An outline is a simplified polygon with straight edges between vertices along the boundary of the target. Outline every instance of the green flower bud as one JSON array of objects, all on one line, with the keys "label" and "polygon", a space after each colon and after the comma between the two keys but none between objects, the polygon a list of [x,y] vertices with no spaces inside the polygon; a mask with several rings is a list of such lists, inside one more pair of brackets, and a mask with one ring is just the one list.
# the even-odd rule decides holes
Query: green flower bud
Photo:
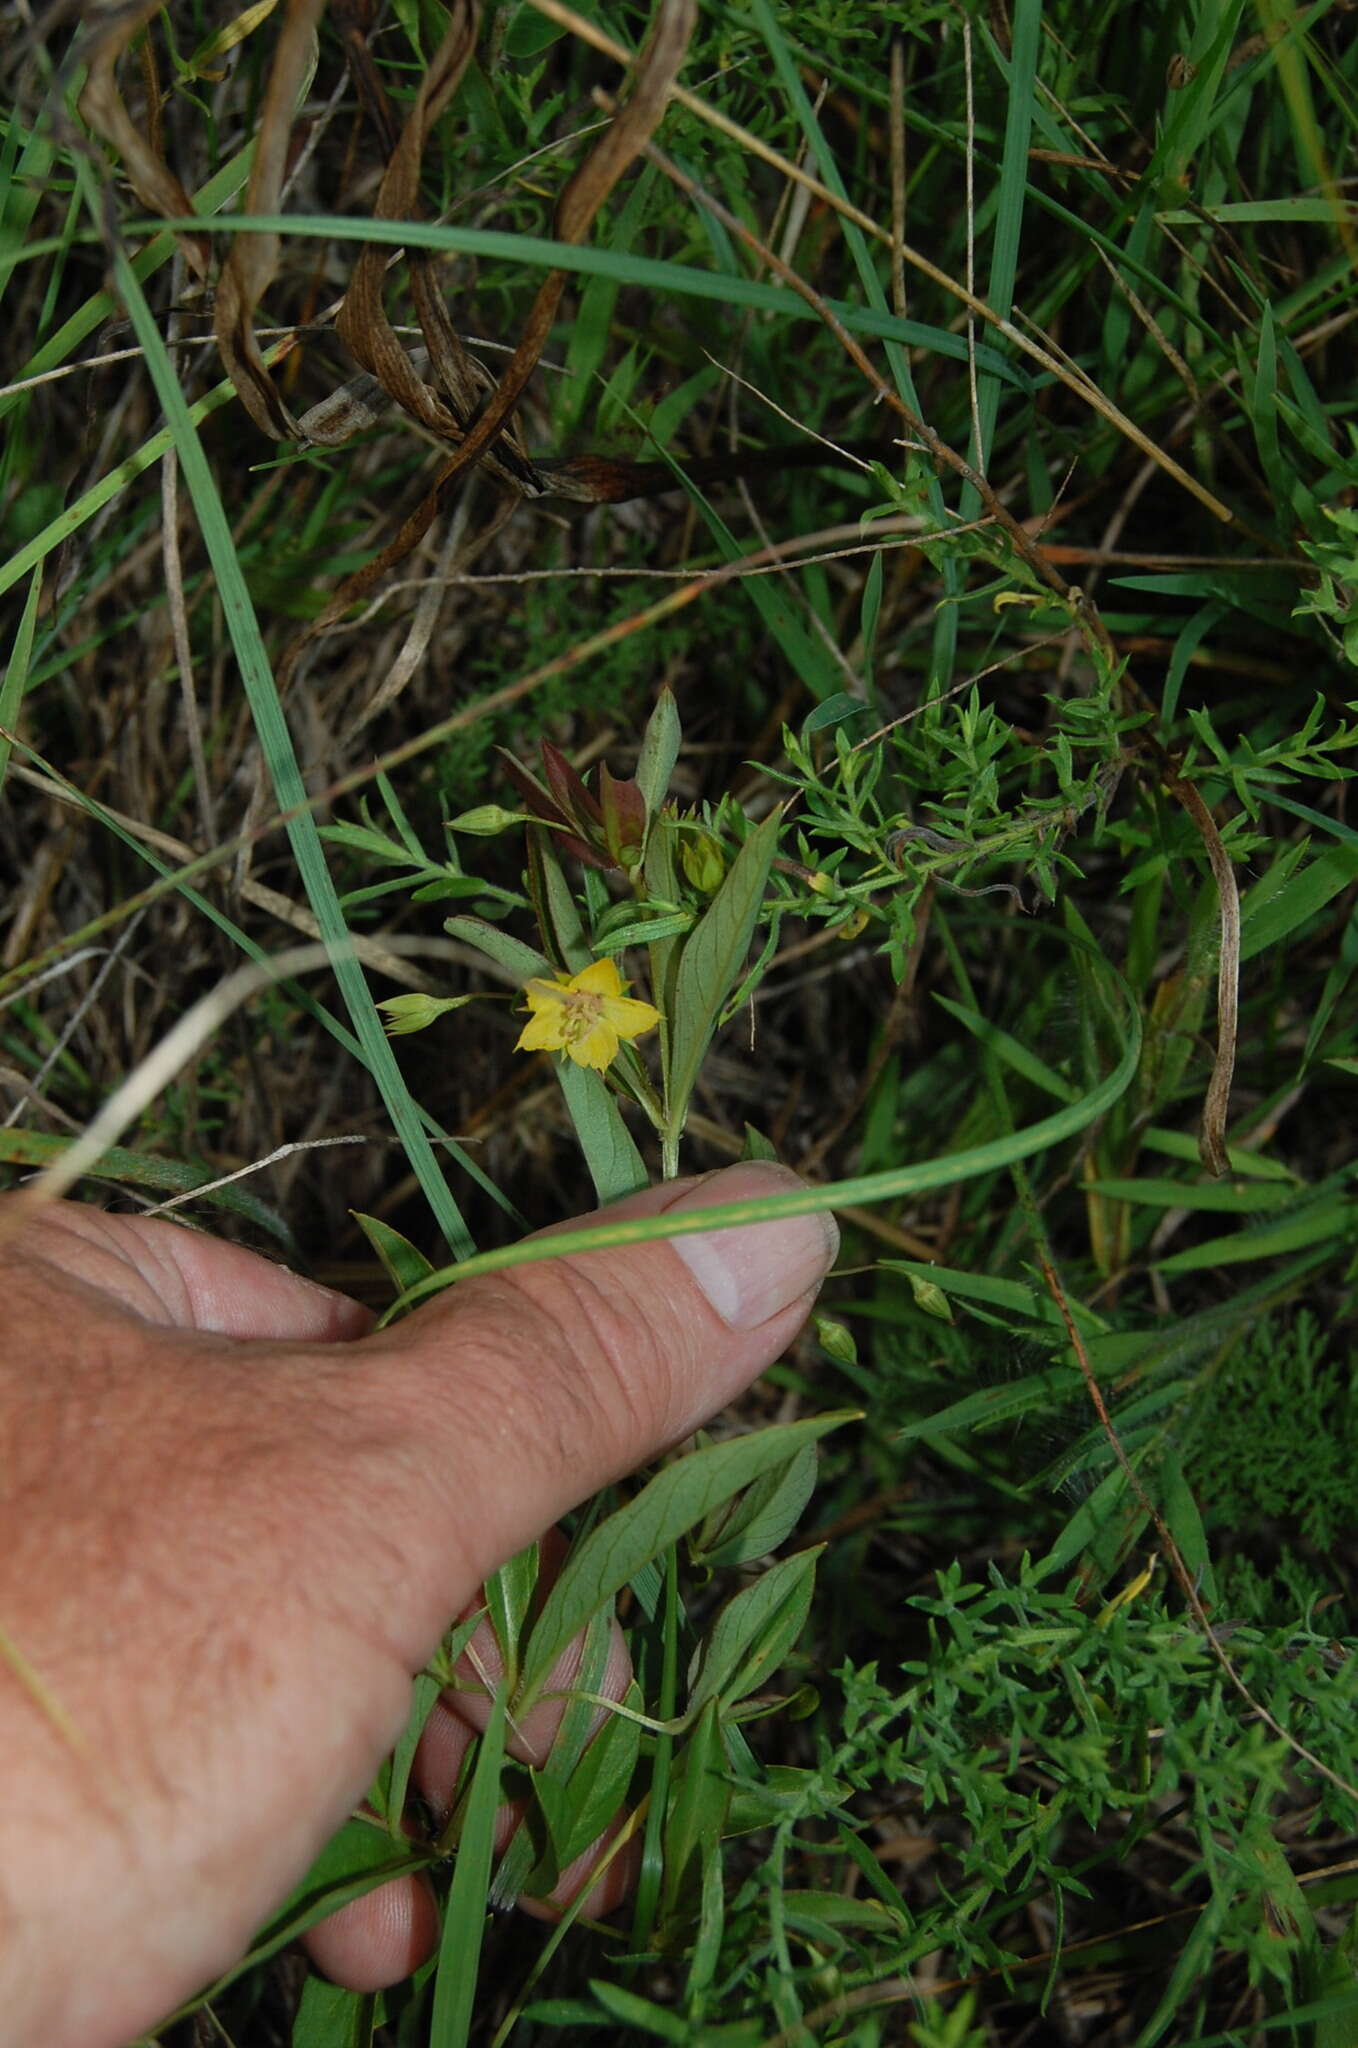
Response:
[{"label": "green flower bud", "polygon": [[713,895],[725,877],[725,860],[720,846],[713,836],[705,831],[682,834],[679,849],[681,866],[688,882],[695,890],[704,895]]},{"label": "green flower bud", "polygon": [[409,1034],[425,1029],[445,1013],[459,1008],[473,998],[468,995],[442,999],[420,992],[412,992],[384,1000],[376,1005],[384,1014],[384,1026],[389,1036]]},{"label": "green flower bud", "polygon": [[479,836],[492,836],[520,823],[531,821],[531,814],[508,809],[492,802],[466,811],[447,821],[447,830]]},{"label": "green flower bud", "polygon": [[817,1316],[814,1320],[815,1338],[827,1354],[838,1363],[851,1366],[857,1363],[856,1343],[850,1330],[842,1323],[825,1316]]}]

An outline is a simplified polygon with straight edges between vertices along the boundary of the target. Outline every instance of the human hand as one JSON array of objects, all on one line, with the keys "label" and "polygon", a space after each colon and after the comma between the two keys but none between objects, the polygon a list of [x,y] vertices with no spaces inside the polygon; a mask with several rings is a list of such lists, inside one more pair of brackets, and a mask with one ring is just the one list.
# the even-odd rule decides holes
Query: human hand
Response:
[{"label": "human hand", "polygon": [[[583,1498],[689,1434],[776,1358],[799,1329],[835,1252],[833,1224],[813,1216],[551,1260],[464,1282],[389,1329],[372,1333],[364,1310],[243,1250],[174,1226],[58,1204],[8,1234],[0,1200],[0,1744],[7,1785],[0,1811],[0,2007],[13,2048],[116,2048],[230,1965],[362,1794],[407,1719],[411,1680],[488,1575]],[[432,1906],[414,1882],[385,1888],[312,1933],[312,1953],[343,1983],[381,1984],[412,1968],[433,1941]],[[635,1217],[788,1191],[786,1171],[755,1163],[641,1193],[608,1213]],[[436,1803],[462,1737],[450,1713],[432,1729],[421,1759],[425,1788]]]}]

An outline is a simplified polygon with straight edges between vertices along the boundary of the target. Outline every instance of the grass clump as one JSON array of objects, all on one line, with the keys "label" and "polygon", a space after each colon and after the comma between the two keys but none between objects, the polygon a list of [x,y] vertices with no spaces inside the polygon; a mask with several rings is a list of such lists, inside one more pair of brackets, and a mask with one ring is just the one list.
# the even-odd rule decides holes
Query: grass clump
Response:
[{"label": "grass clump", "polygon": [[[46,1166],[207,984],[317,928],[338,954],[333,992],[283,982],[231,1020],[81,1184],[92,1199],[146,1202],[270,1162],[197,1212],[378,1301],[430,1288],[448,1261],[512,1262],[522,1233],[656,1175],[773,1149],[840,1212],[845,1248],[818,1325],[710,1441],[581,1511],[578,1558],[603,1520],[628,1568],[617,1584],[572,1582],[577,1623],[622,1595],[642,1719],[610,1722],[608,1759],[525,1782],[486,1740],[450,1834],[417,1838],[480,1986],[452,1995],[434,1971],[366,2003],[258,1961],[213,2001],[213,2022],[241,2043],[364,2041],[390,2048],[635,2037],[701,2044],[1307,2041],[1334,2048],[1357,2010],[1354,1431],[1355,724],[1354,44],[1344,7],[851,6],[700,5],[665,118],[573,237],[555,215],[650,14],[494,7],[382,246],[381,308],[401,349],[439,347],[432,292],[453,324],[438,402],[355,386],[349,439],[268,439],[263,414],[318,424],[360,362],[334,324],[380,206],[388,151],[331,21],[300,68],[276,273],[244,317],[266,360],[248,375],[213,336],[281,19],[165,8],[117,71],[208,230],[175,243],[74,107],[80,32],[57,22],[23,45],[0,135],[0,276],[11,349],[0,504],[10,655],[0,696],[5,852],[17,882],[3,936],[5,1171]],[[576,1832],[645,1802],[643,1875],[630,1921],[538,1933],[488,1914],[469,1854],[505,1772],[534,1814],[493,1891],[547,1890]],[[509,991],[614,957],[665,1022],[599,1072],[552,1053],[515,1061]],[[434,0],[394,0],[367,35],[373,73],[399,127],[453,15]],[[504,439],[436,486],[528,344],[538,359]],[[522,1687],[547,1655],[526,1559],[499,1586]],[[325,1865],[335,1885],[364,1864],[357,1822]],[[345,1135],[343,1176],[305,1147]],[[399,1773],[373,1799],[399,1826]],[[664,1542],[631,1540],[660,1502]]]}]

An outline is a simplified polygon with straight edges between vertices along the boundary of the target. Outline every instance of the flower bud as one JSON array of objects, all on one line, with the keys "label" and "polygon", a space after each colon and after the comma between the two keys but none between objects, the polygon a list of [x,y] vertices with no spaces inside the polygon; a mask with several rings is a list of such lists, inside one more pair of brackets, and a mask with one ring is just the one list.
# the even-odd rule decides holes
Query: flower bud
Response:
[{"label": "flower bud", "polygon": [[722,882],[725,874],[725,861],[720,845],[709,832],[700,831],[695,833],[686,833],[681,837],[679,851],[682,869],[690,885],[702,895],[713,895]]},{"label": "flower bud", "polygon": [[409,1034],[425,1029],[445,1013],[459,1008],[474,998],[468,995],[441,999],[422,992],[412,992],[383,1000],[375,1006],[384,1014],[384,1026],[389,1036]]},{"label": "flower bud", "polygon": [[528,820],[532,814],[508,809],[498,804],[490,803],[466,811],[446,822],[449,831],[481,836],[492,836],[513,826]]}]

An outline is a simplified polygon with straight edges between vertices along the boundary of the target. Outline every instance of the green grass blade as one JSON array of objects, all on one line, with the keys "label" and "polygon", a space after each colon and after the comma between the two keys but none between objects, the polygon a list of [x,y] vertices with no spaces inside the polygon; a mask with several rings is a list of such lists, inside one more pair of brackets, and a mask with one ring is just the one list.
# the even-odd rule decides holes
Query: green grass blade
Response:
[{"label": "green grass blade", "polygon": [[0,789],[3,789],[13,745],[9,735],[16,729],[28,680],[37,617],[41,594],[42,573],[40,565],[34,569],[3,680],[0,684]]},{"label": "green grass blade", "polygon": [[493,1859],[495,1817],[500,1801],[500,1778],[503,1759],[506,1704],[503,1686],[497,1693],[487,1727],[481,1737],[444,1916],[427,2048],[465,2048],[469,2040]]},{"label": "green grass blade", "polygon": [[[1032,130],[1043,0],[1015,0],[1012,24],[1012,55],[1005,69],[1008,87],[1004,141],[1000,167],[989,279],[985,295],[989,305],[1005,320],[1012,315],[1027,186],[1028,156]],[[986,473],[998,415],[1001,385],[991,370],[977,367],[977,406],[980,443],[972,452],[972,463],[982,475]],[[965,485],[958,503],[961,518],[973,519],[980,507],[980,494],[970,485]]]},{"label": "green grass blade", "polygon": [[[235,216],[207,223],[212,232],[272,233],[323,240],[349,241],[480,257],[529,268],[560,269],[577,275],[613,277],[621,283],[663,297],[696,298],[820,325],[819,316],[797,294],[738,274],[703,270],[673,261],[503,231],[415,221],[393,222],[351,216],[302,214]],[[899,349],[920,348],[963,363],[967,358],[966,343],[946,329],[895,316],[886,307],[879,283],[870,306],[827,297],[826,303],[850,333],[883,340]],[[1031,390],[1031,379],[993,348],[978,348],[977,360],[1020,389]],[[126,223],[127,232],[150,231],[160,223],[139,220]],[[196,218],[170,225],[201,228],[204,224]]]},{"label": "green grass blade", "polygon": [[[322,941],[332,950],[334,971],[367,1066],[379,1090],[411,1166],[450,1247],[470,1252],[472,1239],[438,1163],[380,1021],[362,969],[350,947],[348,930],[328,868],[251,600],[215,481],[175,372],[134,270],[122,248],[115,247],[112,260],[116,287],[123,298],[164,411],[214,570],[227,627],[279,807],[288,816],[287,833]],[[96,218],[99,200],[89,189],[90,173],[82,163],[77,167]]]}]

